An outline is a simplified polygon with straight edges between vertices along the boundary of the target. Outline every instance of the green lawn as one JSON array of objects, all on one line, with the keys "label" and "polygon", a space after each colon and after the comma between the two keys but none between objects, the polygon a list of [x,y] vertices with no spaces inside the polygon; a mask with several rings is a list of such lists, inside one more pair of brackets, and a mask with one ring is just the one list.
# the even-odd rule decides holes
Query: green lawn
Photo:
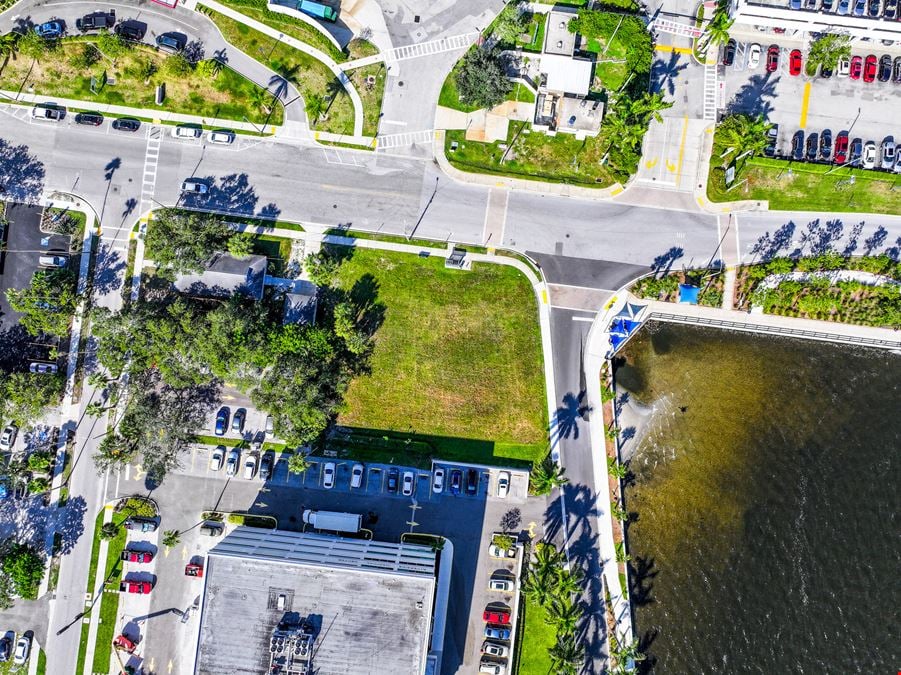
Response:
[{"label": "green lawn", "polygon": [[[574,135],[562,133],[552,137],[539,132],[519,132],[528,123],[510,122],[507,142],[510,151],[500,148],[500,143],[483,143],[466,140],[464,130],[449,130],[446,135],[446,156],[453,166],[464,171],[504,175],[527,179],[575,184],[587,187],[606,187],[615,182],[609,171],[600,162],[608,147],[603,130],[598,137],[577,140]],[[458,144],[456,151],[450,152],[450,145],[455,140]]]},{"label": "green lawn", "polygon": [[531,41],[525,42],[517,39],[516,46],[527,52],[531,52],[540,53],[543,48],[547,18],[547,14],[533,13],[531,22],[528,28],[525,32],[531,36]]},{"label": "green lawn", "polygon": [[515,82],[510,92],[507,96],[506,100],[511,101],[517,101],[531,103],[536,100],[535,94],[525,85],[519,82]]},{"label": "green lawn", "polygon": [[377,63],[348,71],[348,76],[354,85],[362,100],[364,113],[363,136],[377,136],[384,92],[385,82],[387,72],[384,63]]},{"label": "green lawn", "polygon": [[204,13],[212,19],[228,42],[255,59],[266,65],[296,86],[302,94],[309,92],[324,96],[331,101],[325,119],[312,123],[313,128],[322,131],[352,135],[354,127],[354,111],[352,101],[343,86],[326,65],[316,59],[258,31],[207,8],[199,5]]},{"label": "green lawn", "polygon": [[602,62],[596,64],[595,71],[595,77],[600,80],[602,87],[611,91],[616,91],[625,83],[629,76],[629,71],[627,65],[623,62]]},{"label": "green lawn", "polygon": [[325,53],[335,61],[339,63],[348,59],[347,54],[335,47],[333,43],[312,26],[301,20],[287,15],[269,11],[266,0],[220,0],[222,4],[307,44]]},{"label": "green lawn", "polygon": [[280,276],[284,273],[287,261],[290,257],[292,246],[292,240],[285,238],[269,235],[257,235],[254,241],[254,247],[253,254],[266,255],[268,262],[267,273],[274,276]]},{"label": "green lawn", "polygon": [[845,167],[834,171],[829,165],[809,164],[762,158],[751,159],[737,177],[731,190],[726,192],[723,169],[716,167],[713,158],[708,183],[708,198],[714,202],[742,200],[769,200],[769,208],[773,210],[801,210],[895,214],[901,212],[901,175]]},{"label": "green lawn", "polygon": [[519,675],[549,675],[551,664],[548,649],[556,643],[556,632],[554,626],[545,623],[546,611],[541,605],[527,600],[523,603],[524,612],[520,619],[524,621],[524,626],[521,636],[521,643],[518,648],[519,660]]},{"label": "green lawn", "polygon": [[[56,49],[49,51],[32,67],[31,60],[22,56],[7,60],[0,73],[0,88],[17,91],[21,88],[48,97],[70,98],[101,104],[120,105],[240,121],[245,117],[256,123],[281,124],[283,120],[283,109],[279,103],[270,116],[261,106],[254,103],[254,91],[265,91],[228,68],[224,68],[212,79],[193,71],[186,75],[177,77],[160,72],[166,56],[149,47],[134,46],[112,65],[104,59],[87,68],[72,61],[91,39],[61,42]],[[92,76],[102,83],[104,75],[116,83],[99,86],[96,95],[90,88]],[[156,86],[165,82],[166,97],[162,105],[156,105]],[[158,68],[157,72],[147,79],[142,69],[149,62]]]},{"label": "green lawn", "polygon": [[[514,268],[478,263],[472,272],[446,270],[443,259],[356,248],[339,270],[339,285],[354,294],[372,297],[384,310],[384,321],[376,333],[370,373],[352,381],[339,424],[370,430],[380,439],[385,430],[415,435],[417,449],[432,442],[443,457],[449,453],[486,461],[536,460],[546,452],[547,420],[541,348],[536,301],[529,282]],[[381,447],[383,451],[393,452],[398,446]]]}]

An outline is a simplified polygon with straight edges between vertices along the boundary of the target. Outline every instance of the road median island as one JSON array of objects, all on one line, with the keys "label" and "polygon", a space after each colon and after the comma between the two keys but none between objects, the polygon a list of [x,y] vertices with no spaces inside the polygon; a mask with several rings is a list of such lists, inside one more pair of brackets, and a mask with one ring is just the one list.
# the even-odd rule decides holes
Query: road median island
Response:
[{"label": "road median island", "polygon": [[[50,99],[54,97],[84,101],[86,108],[89,104],[126,106],[132,108],[239,121],[245,119],[255,124],[281,124],[284,117],[283,107],[267,91],[226,66],[212,60],[202,60],[195,64],[180,55],[166,55],[147,45],[130,45],[120,41],[112,49],[98,36],[80,37],[62,40],[46,49],[34,60],[20,53],[14,58],[7,59],[0,72],[0,89],[38,95]],[[157,85],[165,84],[166,97],[161,106],[156,103]],[[100,49],[115,52],[115,58],[108,58]]]}]

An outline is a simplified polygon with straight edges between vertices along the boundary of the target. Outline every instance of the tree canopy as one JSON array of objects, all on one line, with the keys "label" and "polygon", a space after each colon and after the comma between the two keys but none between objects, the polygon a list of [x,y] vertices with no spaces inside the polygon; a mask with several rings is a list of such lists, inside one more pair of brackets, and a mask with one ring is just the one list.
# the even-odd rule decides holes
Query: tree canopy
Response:
[{"label": "tree canopy", "polygon": [[490,29],[492,35],[496,37],[500,42],[507,44],[514,44],[520,35],[528,29],[531,21],[531,14],[523,3],[517,0],[508,3],[497,17]]},{"label": "tree canopy", "polygon": [[840,58],[849,58],[851,54],[851,48],[850,37],[846,35],[824,34],[812,42],[807,57],[807,66],[809,74],[815,74],[817,66],[835,71]]},{"label": "tree canopy", "polygon": [[16,372],[9,374],[0,374],[0,422],[12,421],[21,427],[26,426],[40,418],[47,408],[58,403],[65,384],[64,374],[42,374],[26,372]]},{"label": "tree canopy", "polygon": [[23,598],[32,600],[37,598],[40,582],[42,578],[44,569],[44,559],[33,546],[23,543],[16,543],[8,541],[3,544],[1,556],[0,570],[6,579],[0,584],[0,588],[6,589],[6,593],[0,593],[6,596],[0,599],[0,604],[7,603],[6,607],[11,606],[11,599],[9,591]]},{"label": "tree canopy", "polygon": [[200,271],[215,252],[227,250],[231,238],[243,236],[234,230],[223,220],[215,215],[171,209],[163,209],[155,212],[152,224],[148,229],[146,237],[147,256],[153,260],[158,267],[165,268],[177,273],[187,273]]},{"label": "tree canopy", "polygon": [[463,58],[456,75],[456,83],[459,96],[462,102],[482,108],[491,108],[503,102],[512,88],[512,83],[507,79],[499,51],[473,47]]},{"label": "tree canopy", "polygon": [[21,289],[7,289],[6,296],[11,308],[22,315],[19,322],[31,336],[38,336],[44,334],[59,337],[67,335],[71,318],[74,315],[77,303],[77,274],[69,269],[39,269],[33,274],[29,287]]},{"label": "tree canopy", "polygon": [[635,74],[649,74],[653,56],[653,47],[652,38],[644,23],[638,16],[597,10],[581,9],[568,25],[568,30],[591,40],[598,40],[604,47],[608,47],[611,39],[618,45],[625,45],[626,67]]},{"label": "tree canopy", "polygon": [[745,155],[751,157],[762,154],[769,142],[767,133],[773,125],[767,122],[763,115],[732,114],[723,119],[717,127],[715,133],[715,145],[722,149],[720,154],[732,147],[732,151],[726,155],[726,160],[731,161],[740,156]]}]

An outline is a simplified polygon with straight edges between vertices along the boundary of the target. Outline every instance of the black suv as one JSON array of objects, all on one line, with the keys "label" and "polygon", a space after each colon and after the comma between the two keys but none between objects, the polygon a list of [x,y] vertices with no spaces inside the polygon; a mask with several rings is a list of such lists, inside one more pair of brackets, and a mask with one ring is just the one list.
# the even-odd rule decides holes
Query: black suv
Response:
[{"label": "black suv", "polygon": [[475,495],[478,490],[478,472],[474,469],[468,469],[467,474],[466,489],[466,493],[470,495]]},{"label": "black suv", "polygon": [[387,491],[393,494],[397,493],[398,489],[399,470],[397,468],[393,468],[388,471],[387,478]]},{"label": "black suv", "polygon": [[881,82],[886,82],[890,80],[892,76],[893,62],[892,57],[888,55],[884,55],[880,58],[877,79]]},{"label": "black suv", "polygon": [[88,112],[86,113],[80,113],[76,114],[75,119],[76,123],[78,124],[94,126],[98,126],[102,124],[104,119],[103,115],[99,113],[92,113]]},{"label": "black suv", "polygon": [[115,29],[116,33],[124,39],[134,41],[142,41],[146,31],[146,29],[143,24],[131,21],[127,21],[118,24]]},{"label": "black suv", "polygon": [[113,121],[112,125],[113,129],[117,130],[134,132],[140,128],[140,121],[128,118],[121,118]]},{"label": "black suv", "polygon": [[804,132],[800,130],[793,135],[792,142],[792,159],[799,161],[803,159],[804,153]]},{"label": "black suv", "polygon": [[171,33],[164,33],[156,37],[156,45],[161,51],[165,51],[173,53],[177,53],[183,50],[185,45],[185,41],[181,36]]},{"label": "black suv", "polygon": [[729,39],[724,49],[722,64],[725,66],[730,66],[733,64],[736,52],[737,46],[737,42],[733,39]]},{"label": "black suv", "polygon": [[97,12],[86,15],[79,19],[76,19],[76,26],[80,31],[85,32],[92,30],[108,29],[113,27],[115,23],[115,10],[111,9],[108,13],[102,12]]}]

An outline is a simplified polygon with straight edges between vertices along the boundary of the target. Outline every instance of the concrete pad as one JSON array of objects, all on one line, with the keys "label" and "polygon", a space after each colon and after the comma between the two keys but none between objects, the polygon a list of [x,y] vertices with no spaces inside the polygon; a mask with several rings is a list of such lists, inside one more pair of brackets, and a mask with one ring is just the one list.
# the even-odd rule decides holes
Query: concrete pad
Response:
[{"label": "concrete pad", "polygon": [[[498,141],[503,142],[507,141],[509,126],[509,119],[504,116],[494,114],[493,112],[489,112],[486,116],[485,120],[484,135],[485,142],[494,142]],[[469,139],[469,133],[466,138]]]}]

